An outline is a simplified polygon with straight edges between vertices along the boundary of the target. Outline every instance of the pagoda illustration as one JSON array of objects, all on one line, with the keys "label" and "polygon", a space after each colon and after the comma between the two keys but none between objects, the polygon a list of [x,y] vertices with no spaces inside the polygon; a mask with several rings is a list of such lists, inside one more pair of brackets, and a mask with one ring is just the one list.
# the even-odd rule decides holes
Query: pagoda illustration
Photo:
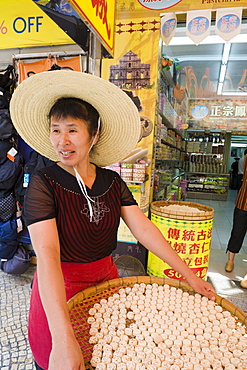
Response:
[{"label": "pagoda illustration", "polygon": [[150,85],[150,63],[141,63],[141,61],[137,54],[130,51],[124,55],[122,59],[120,59],[120,64],[110,66],[110,76],[109,81],[121,88],[133,89],[137,89],[144,86]]}]

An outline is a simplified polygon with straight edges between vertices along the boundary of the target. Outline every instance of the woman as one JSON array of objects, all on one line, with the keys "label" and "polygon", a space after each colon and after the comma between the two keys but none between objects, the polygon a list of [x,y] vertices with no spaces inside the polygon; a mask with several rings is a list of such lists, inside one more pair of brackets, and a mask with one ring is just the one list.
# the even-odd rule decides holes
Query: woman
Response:
[{"label": "woman", "polygon": [[[234,263],[235,255],[239,253],[242,247],[246,233],[247,229],[247,154],[246,150],[243,163],[243,177],[241,181],[241,185],[236,198],[233,216],[233,224],[230,237],[228,242],[226,251],[227,253],[228,259],[225,266],[225,272],[232,272],[234,268]],[[241,284],[242,287],[247,284],[245,276]]]},{"label": "woman", "polygon": [[184,276],[194,290],[214,300],[213,288],[210,284],[198,278],[176,254],[153,223],[142,213],[126,185],[117,173],[98,167],[117,162],[127,156],[137,143],[140,135],[140,119],[136,108],[129,97],[114,85],[97,77],[78,72],[64,71],[53,71],[38,74],[22,82],[13,95],[10,106],[12,119],[20,135],[34,149],[57,163],[33,174],[26,196],[24,208],[24,216],[37,257],[37,273],[34,278],[31,300],[29,320],[29,339],[37,369],[61,370],[85,369],[82,354],[73,332],[68,315],[66,301],[76,293],[89,286],[117,277],[117,270],[112,260],[111,253],[116,248],[118,227],[121,216],[138,241]]}]

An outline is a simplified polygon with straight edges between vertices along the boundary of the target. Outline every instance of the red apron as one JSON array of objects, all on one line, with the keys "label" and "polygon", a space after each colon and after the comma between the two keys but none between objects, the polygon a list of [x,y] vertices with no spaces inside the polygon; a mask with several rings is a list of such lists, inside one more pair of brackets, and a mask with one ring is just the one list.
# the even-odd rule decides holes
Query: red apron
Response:
[{"label": "red apron", "polygon": [[[107,280],[113,279],[118,277],[118,271],[116,266],[113,261],[112,256],[109,256],[97,261],[88,263],[73,263],[61,262],[62,271],[64,276],[66,295],[67,300],[74,296],[78,292],[86,288],[100,283]],[[38,283],[37,274],[35,271],[32,288],[28,324],[28,336],[31,349],[36,362],[42,369],[48,370],[49,358],[52,346],[51,336],[46,317],[42,304],[38,289]]]}]

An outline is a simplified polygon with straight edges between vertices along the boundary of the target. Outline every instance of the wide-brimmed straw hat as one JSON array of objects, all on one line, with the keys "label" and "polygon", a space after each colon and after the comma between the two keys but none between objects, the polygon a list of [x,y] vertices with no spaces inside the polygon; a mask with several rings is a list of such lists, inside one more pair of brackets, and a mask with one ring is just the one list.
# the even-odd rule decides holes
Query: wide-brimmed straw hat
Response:
[{"label": "wide-brimmed straw hat", "polygon": [[139,113],[135,105],[132,101],[122,90],[111,83],[99,77],[80,72],[60,70],[39,73],[30,77],[22,82],[13,93],[10,103],[10,112],[13,123],[18,133],[25,142],[32,148],[44,156],[54,161],[59,160],[51,144],[49,137],[50,132],[49,127],[48,113],[56,100],[62,97],[75,97],[83,100],[91,104],[98,111],[101,121],[101,130],[100,137],[92,153],[90,153],[90,160],[99,166],[106,166],[117,162],[127,156],[136,145],[139,139],[141,129]]}]

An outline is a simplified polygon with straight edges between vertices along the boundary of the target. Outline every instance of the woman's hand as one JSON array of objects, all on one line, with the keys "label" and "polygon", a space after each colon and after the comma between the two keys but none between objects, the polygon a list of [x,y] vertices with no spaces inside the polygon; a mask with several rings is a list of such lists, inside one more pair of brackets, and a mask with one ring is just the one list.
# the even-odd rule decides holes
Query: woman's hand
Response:
[{"label": "woman's hand", "polygon": [[52,348],[49,361],[49,370],[85,370],[84,360],[82,354],[80,347],[75,337],[73,335],[68,338],[59,338],[53,341]]},{"label": "woman's hand", "polygon": [[196,292],[201,294],[214,301],[215,299],[215,294],[216,294],[215,290],[212,285],[208,282],[204,280],[203,280],[195,275],[188,278],[187,277],[187,281],[189,284]]}]

